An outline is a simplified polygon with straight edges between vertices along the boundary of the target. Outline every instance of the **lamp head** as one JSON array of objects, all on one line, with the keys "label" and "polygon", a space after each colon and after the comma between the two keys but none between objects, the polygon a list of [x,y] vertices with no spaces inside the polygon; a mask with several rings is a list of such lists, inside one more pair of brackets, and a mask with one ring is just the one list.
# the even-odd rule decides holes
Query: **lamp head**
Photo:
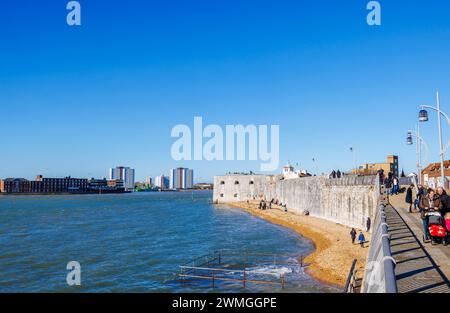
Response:
[{"label": "lamp head", "polygon": [[413,143],[412,134],[413,133],[409,132],[407,134],[406,144],[408,145],[412,145]]},{"label": "lamp head", "polygon": [[423,109],[419,111],[419,120],[420,122],[424,122],[428,121],[428,112],[424,109]]}]

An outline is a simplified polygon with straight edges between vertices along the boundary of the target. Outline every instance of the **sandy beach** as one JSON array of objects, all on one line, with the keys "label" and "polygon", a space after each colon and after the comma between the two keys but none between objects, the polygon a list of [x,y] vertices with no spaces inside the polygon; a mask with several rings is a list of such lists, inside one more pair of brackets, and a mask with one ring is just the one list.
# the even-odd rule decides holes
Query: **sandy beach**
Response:
[{"label": "sandy beach", "polygon": [[350,232],[351,228],[332,222],[310,216],[306,216],[292,212],[284,212],[279,206],[274,206],[269,210],[258,210],[259,201],[250,201],[249,203],[245,202],[239,202],[229,203],[232,207],[240,208],[254,215],[276,224],[291,228],[303,236],[313,241],[315,247],[315,251],[306,257],[304,261],[307,265],[307,273],[318,280],[323,282],[340,286],[344,286],[353,260],[357,258],[358,276],[361,278],[364,272],[365,265],[370,239],[370,234],[364,232],[366,240],[365,248],[361,248],[358,244],[353,245],[350,236]]}]

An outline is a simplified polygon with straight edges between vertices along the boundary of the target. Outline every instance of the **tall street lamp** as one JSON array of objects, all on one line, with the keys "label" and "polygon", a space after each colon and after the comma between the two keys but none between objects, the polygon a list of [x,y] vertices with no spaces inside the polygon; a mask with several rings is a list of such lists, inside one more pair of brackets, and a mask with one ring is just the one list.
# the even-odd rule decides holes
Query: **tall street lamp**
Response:
[{"label": "tall street lamp", "polygon": [[428,158],[428,150],[429,152],[428,146],[426,142],[420,135],[420,129],[418,124],[416,127],[416,131],[408,131],[406,140],[406,144],[409,145],[413,145],[413,136],[416,140],[416,158],[417,160],[416,167],[417,165],[418,183],[420,184],[422,183],[421,178],[422,164],[422,145],[423,143],[427,151],[427,160]]},{"label": "tall street lamp", "polygon": [[356,161],[355,151],[353,147],[349,147],[351,148],[349,149],[353,156],[354,169],[355,173],[353,174],[358,175],[358,171]]},{"label": "tall street lamp", "polygon": [[430,109],[436,111],[438,115],[438,128],[439,138],[438,136],[440,150],[441,176],[442,184],[445,185],[444,162],[444,154],[448,146],[444,149],[442,141],[442,132],[441,119],[441,115],[445,117],[447,121],[447,122],[450,126],[450,119],[448,115],[440,109],[440,99],[439,92],[436,92],[436,98],[437,106],[435,107],[426,105],[422,105],[420,106],[421,110],[419,112],[419,121],[421,122],[425,122],[429,120],[428,117],[428,113],[425,109]]}]

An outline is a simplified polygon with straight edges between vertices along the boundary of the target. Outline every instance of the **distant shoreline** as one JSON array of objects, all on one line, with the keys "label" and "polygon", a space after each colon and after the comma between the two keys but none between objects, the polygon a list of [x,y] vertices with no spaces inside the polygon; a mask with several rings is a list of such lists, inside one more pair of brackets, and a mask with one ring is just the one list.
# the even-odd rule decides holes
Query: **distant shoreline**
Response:
[{"label": "distant shoreline", "polygon": [[101,192],[103,193],[96,192],[70,193],[72,192],[49,193],[0,193],[0,197],[5,196],[5,197],[10,196],[60,196],[75,195],[109,195],[128,194],[132,194],[153,193],[157,193],[182,192],[205,191],[212,191],[212,189],[189,189],[187,190],[170,190],[148,191],[137,191],[131,192],[133,191],[119,192]]}]

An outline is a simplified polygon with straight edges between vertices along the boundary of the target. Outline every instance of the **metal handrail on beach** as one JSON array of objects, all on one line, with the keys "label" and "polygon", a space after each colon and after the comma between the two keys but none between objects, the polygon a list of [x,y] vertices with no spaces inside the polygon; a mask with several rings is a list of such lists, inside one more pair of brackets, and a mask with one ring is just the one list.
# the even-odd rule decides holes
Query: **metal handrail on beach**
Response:
[{"label": "metal handrail on beach", "polygon": [[[279,285],[284,289],[285,283],[285,274],[280,274],[278,278],[272,278],[267,274],[256,270],[248,269],[249,257],[256,257],[259,263],[267,263],[279,265],[291,265],[295,263],[277,259],[281,257],[290,257],[293,255],[281,254],[257,253],[242,252],[244,253],[216,251],[214,253],[195,258],[184,264],[179,266],[179,272],[177,275],[183,284],[189,280],[210,280],[214,289],[216,281],[233,282],[241,284],[246,288],[247,283]],[[231,263],[224,263],[224,258],[229,258],[232,257],[239,257],[237,264],[235,259],[231,259]],[[296,264],[303,266],[303,255]]]},{"label": "metal handrail on beach", "polygon": [[357,259],[354,259],[347,278],[345,286],[343,292],[346,293],[353,293],[356,287],[356,276],[357,270],[356,266],[357,262]]}]

